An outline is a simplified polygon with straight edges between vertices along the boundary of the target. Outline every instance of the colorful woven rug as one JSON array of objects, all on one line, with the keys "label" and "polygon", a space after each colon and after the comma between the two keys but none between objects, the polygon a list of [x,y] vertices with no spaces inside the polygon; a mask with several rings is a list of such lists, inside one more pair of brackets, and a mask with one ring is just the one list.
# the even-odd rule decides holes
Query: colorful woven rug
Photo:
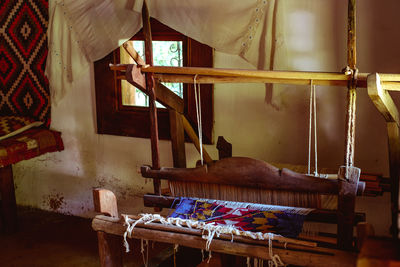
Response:
[{"label": "colorful woven rug", "polygon": [[63,143],[61,137],[61,133],[56,131],[50,130],[43,128],[31,128],[18,135],[5,139],[0,142],[0,167],[3,167],[24,160],[30,159],[43,154],[50,152],[60,151],[64,149]]},{"label": "colorful woven rug", "polygon": [[48,24],[48,0],[2,0],[0,3],[0,24],[1,28],[0,35],[0,116],[13,115],[29,117],[37,121],[44,121],[46,126],[50,126],[50,98],[48,82],[44,74],[45,65],[47,54],[47,39],[46,32]]},{"label": "colorful woven rug", "polygon": [[292,238],[297,237],[302,230],[303,223],[307,212],[303,208],[296,212],[296,208],[283,207],[283,209],[279,209],[279,206],[258,205],[251,205],[245,203],[211,200],[192,199],[188,198],[182,198],[175,210],[169,217],[196,220],[217,225],[231,225],[242,231],[264,232],[269,232]]},{"label": "colorful woven rug", "polygon": [[42,122],[39,122],[29,118],[16,116],[0,116],[0,141],[7,138],[14,136],[28,129],[35,127],[37,127],[43,124]]}]

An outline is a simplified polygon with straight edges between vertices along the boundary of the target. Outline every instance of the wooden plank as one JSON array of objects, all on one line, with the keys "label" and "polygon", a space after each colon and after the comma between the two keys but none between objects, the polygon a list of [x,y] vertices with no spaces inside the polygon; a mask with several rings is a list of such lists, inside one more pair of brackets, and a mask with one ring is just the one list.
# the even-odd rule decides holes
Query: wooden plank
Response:
[{"label": "wooden plank", "polygon": [[232,144],[226,141],[223,136],[219,136],[218,139],[217,144],[216,148],[217,146],[219,157],[219,159],[225,158],[232,157]]},{"label": "wooden plank", "polygon": [[[331,249],[318,249],[324,251],[324,253],[318,251],[314,253],[301,251],[280,249],[281,248],[273,248],[274,254],[278,254],[284,263],[289,264],[316,266],[354,266],[356,258],[356,254],[354,253]],[[180,245],[204,250],[206,241],[199,236],[192,235],[140,228],[135,228],[132,234],[132,238],[144,239]],[[254,257],[264,259],[269,259],[268,249],[263,245],[257,245],[226,241],[227,240],[214,239],[211,244],[210,251],[247,257]],[[112,234],[119,235],[123,235],[126,229],[122,222],[110,221],[104,216],[96,216],[92,223],[93,230],[102,231]]]},{"label": "wooden plank", "polygon": [[353,230],[355,219],[355,212],[354,214],[355,205],[356,185],[343,180],[339,180],[340,191],[338,197],[338,223],[337,227],[338,239],[338,247],[342,249],[349,250],[353,249]]},{"label": "wooden plank", "polygon": [[[205,75],[201,75],[196,77],[196,83],[203,84],[226,83],[275,83],[286,84],[305,85],[309,85],[310,81],[309,79],[295,79],[273,78],[255,77],[251,77],[219,76]],[[155,79],[161,82],[168,82],[175,83],[173,82],[193,83],[193,75],[177,74],[165,74],[155,73],[154,75]],[[313,80],[313,84],[318,85],[345,86],[348,84],[348,80],[344,80]],[[366,81],[361,80],[357,83],[362,87],[366,87]]]},{"label": "wooden plank", "polygon": [[106,189],[96,188],[97,189],[93,189],[93,199],[95,211],[98,212],[108,215],[112,217],[118,218],[119,216],[117,205],[117,201],[115,195],[112,191]]},{"label": "wooden plank", "polygon": [[141,58],[137,51],[134,49],[133,42],[129,41],[128,41],[124,43],[123,46],[126,51],[136,63],[138,65],[146,65],[145,61]]},{"label": "wooden plank", "polygon": [[173,161],[174,167],[181,168],[185,168],[186,166],[185,142],[184,131],[182,117],[177,111],[173,110],[169,110],[170,126],[171,139],[172,151]]},{"label": "wooden plank", "polygon": [[380,76],[380,80],[384,82],[389,82],[387,81],[396,82],[400,82],[400,74],[395,74],[381,73]]},{"label": "wooden plank", "polygon": [[350,80],[351,76],[347,74],[342,73],[328,72],[312,72],[290,71],[275,71],[259,70],[237,69],[210,68],[198,67],[182,67],[160,66],[146,66],[142,68],[142,72],[147,73],[173,74],[196,75],[222,76],[227,77],[261,78],[282,79],[297,79],[320,80],[343,80],[345,81]]},{"label": "wooden plank", "polygon": [[[191,228],[187,227],[185,223],[181,223],[181,225],[186,227],[181,227],[174,225],[168,225],[162,224],[157,221],[153,221],[155,222],[137,223],[135,227],[145,228],[171,232],[189,234],[193,235],[202,236],[204,231],[201,229]],[[282,243],[286,243],[292,247],[287,247],[289,250],[294,248],[299,249],[313,248],[312,252],[313,251],[319,251],[313,249],[317,247],[317,242],[305,241],[292,238],[288,238],[281,236],[274,236],[274,246],[276,246],[277,242]],[[233,240],[243,243],[252,244],[268,245],[268,240],[261,240],[249,238],[244,236],[234,235]],[[232,235],[226,234],[221,234],[217,237],[226,240],[232,240]],[[134,220],[139,220],[141,216],[131,215],[125,215]],[[281,246],[282,249],[284,247],[283,244]]]},{"label": "wooden plank", "polygon": [[390,81],[386,82],[381,80],[381,85],[384,90],[391,91],[400,91],[400,82],[394,82]]},{"label": "wooden plank", "polygon": [[399,112],[393,100],[388,92],[383,89],[381,85],[380,74],[375,73],[369,75],[367,79],[368,94],[371,99],[378,110],[383,116],[387,122],[395,122],[399,127],[400,125]]},{"label": "wooden plank", "polygon": [[17,216],[17,208],[15,194],[15,190],[13,178],[12,165],[7,165],[7,166],[0,168],[0,179],[1,211],[0,218],[2,222],[3,231],[8,234],[16,232],[18,227]]},{"label": "wooden plank", "polygon": [[[158,127],[157,114],[156,101],[155,88],[154,90],[155,84],[152,73],[146,73],[146,86],[148,93],[149,99],[150,121],[151,128],[150,133],[152,156],[152,168],[156,170],[160,168],[159,148]],[[145,59],[148,64],[153,65],[153,58],[152,39],[150,21],[150,17],[146,2],[143,1],[142,13],[143,27],[144,40],[145,46]],[[161,194],[161,183],[159,179],[153,179],[154,192],[159,195]]]},{"label": "wooden plank", "polygon": [[344,164],[347,166],[353,166],[354,162],[355,146],[355,129],[356,107],[356,95],[357,79],[356,75],[358,71],[356,67],[356,0],[348,0],[348,25],[347,60],[347,67],[352,71],[351,78],[348,83],[347,102],[346,114],[345,133],[345,153]]},{"label": "wooden plank", "polygon": [[[156,82],[154,87],[155,92],[156,100],[168,108],[178,111],[180,113],[184,112],[184,100],[174,93],[167,87],[160,83]],[[143,93],[148,94],[148,90],[146,88],[146,80],[145,75],[141,73],[141,69],[136,65],[128,65],[125,74],[125,79],[130,83],[143,92]]]},{"label": "wooden plank", "polygon": [[242,157],[233,157],[219,160],[206,166],[182,169],[178,168],[162,168],[159,170],[153,170],[147,166],[142,166],[141,171],[143,177],[164,179],[180,181],[186,181],[204,183],[220,184],[276,190],[283,190],[299,192],[310,192],[332,194],[338,194],[338,181],[330,179],[323,179],[298,173],[285,169],[281,170],[263,161]]},{"label": "wooden plank", "polygon": [[[347,81],[351,80],[351,75],[340,72],[321,72],[299,71],[272,71],[262,70],[240,69],[209,68],[205,67],[183,67],[161,66],[153,66],[147,65],[142,67],[142,73],[150,73],[168,75],[179,75],[191,77],[193,83],[193,75],[198,75],[200,82],[202,77],[222,77],[226,79],[240,78],[267,79],[299,80],[328,81]],[[113,70],[126,71],[127,66],[131,64],[109,64],[110,69]],[[368,73],[359,73],[358,77],[361,81],[366,80]]]},{"label": "wooden plank", "polygon": [[98,244],[100,263],[101,267],[123,267],[122,260],[122,238],[119,236],[109,234],[102,231],[97,231],[98,240]]},{"label": "wooden plank", "polygon": [[[143,196],[144,201],[144,205],[147,207],[175,208],[180,199],[179,197],[163,196],[153,195],[147,194]],[[305,220],[308,221],[328,223],[337,223],[337,212],[333,210],[313,210],[306,216]],[[365,222],[366,220],[365,213],[355,213],[355,219],[354,223],[356,224],[360,222]]]},{"label": "wooden plank", "polygon": [[157,101],[158,101],[165,106],[169,108],[177,111],[178,113],[183,114],[184,112],[184,103],[183,99],[169,89],[169,88],[158,82],[156,82],[155,85],[155,90]]},{"label": "wooden plank", "polygon": [[400,203],[399,190],[400,182],[399,184],[400,174],[400,132],[399,128],[397,124],[393,122],[388,122],[387,125],[388,141],[389,163],[390,174],[391,186],[391,202],[392,222],[391,231],[394,238],[399,238],[400,228],[400,215],[399,211]]},{"label": "wooden plank", "polygon": [[356,67],[357,60],[356,53],[356,0],[349,0],[348,3],[348,27],[347,58],[348,65],[353,71]]},{"label": "wooden plank", "polygon": [[[184,115],[181,115],[183,123],[183,126],[185,131],[195,146],[198,151],[200,152],[200,146],[199,139],[193,128],[189,122]],[[213,162],[212,158],[210,156],[207,152],[204,146],[203,147],[203,153],[204,161],[208,164]]]},{"label": "wooden plank", "polygon": [[[193,83],[193,75],[198,75],[196,82],[199,83],[276,83],[293,84],[308,85],[311,79],[315,85],[327,85],[346,86],[352,78],[351,75],[338,72],[318,72],[296,71],[266,71],[258,70],[236,69],[203,68],[197,67],[173,67],[150,66],[143,68],[142,72],[154,72],[154,76],[158,81],[167,82],[176,82]],[[380,74],[384,88],[390,90],[399,90],[400,74]],[[368,73],[358,73],[356,86],[359,88],[365,88],[367,79]],[[128,64],[109,64],[110,70],[126,71]]]},{"label": "wooden plank", "polygon": [[139,69],[137,65],[135,65],[131,64],[133,65],[128,65],[125,73],[125,77],[128,82],[134,86],[139,89],[143,92],[147,94],[146,83],[146,79],[144,74],[142,74],[140,68]]},{"label": "wooden plank", "polygon": [[342,249],[349,250],[353,249],[353,228],[355,224],[355,202],[357,191],[358,183],[360,175],[360,169],[354,167],[350,167],[342,166],[338,173],[338,183],[339,187],[338,202],[338,206],[337,210],[338,216],[337,232],[338,238],[338,247]]}]

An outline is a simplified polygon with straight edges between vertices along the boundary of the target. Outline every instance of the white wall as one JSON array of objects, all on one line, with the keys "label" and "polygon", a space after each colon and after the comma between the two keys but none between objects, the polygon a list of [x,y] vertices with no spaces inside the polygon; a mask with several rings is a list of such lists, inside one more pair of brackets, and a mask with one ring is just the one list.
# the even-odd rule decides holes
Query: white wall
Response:
[{"label": "white wall", "polygon": [[[65,151],[49,154],[16,164],[14,168],[17,200],[18,204],[32,206],[48,210],[88,217],[93,215],[92,188],[99,186],[113,190],[117,195],[121,209],[127,212],[137,213],[143,209],[141,197],[144,193],[152,191],[152,182],[142,178],[138,172],[139,165],[151,163],[150,142],[146,139],[100,135],[96,134],[93,68],[88,66],[74,81],[59,104],[52,107],[52,128],[61,131],[65,146]],[[267,103],[266,98],[270,93],[263,84],[215,85],[214,100],[215,117],[214,136],[224,135],[233,145],[233,154],[252,157],[272,162],[306,164],[307,150],[308,88],[299,86],[275,86],[273,93],[273,105]],[[279,2],[282,32],[277,35],[277,69],[339,71],[346,66],[346,22],[347,0],[284,0]],[[358,2],[358,65],[361,72],[399,72],[400,45],[398,12],[400,5],[398,0],[366,0]],[[343,162],[344,138],[345,103],[346,88],[318,87],[318,108],[319,166],[336,168]],[[372,104],[364,89],[358,89],[356,163],[363,171],[388,174],[386,129],[384,121]],[[367,211],[367,218],[374,224],[378,234],[389,234],[390,210],[389,193],[382,197],[358,199],[357,210]],[[239,57],[215,52],[215,67],[240,68],[253,68]],[[172,161],[169,141],[160,141],[161,165],[171,167]],[[192,145],[186,144],[188,165],[192,167],[199,156]],[[215,147],[207,146],[211,156],[217,158]]]}]

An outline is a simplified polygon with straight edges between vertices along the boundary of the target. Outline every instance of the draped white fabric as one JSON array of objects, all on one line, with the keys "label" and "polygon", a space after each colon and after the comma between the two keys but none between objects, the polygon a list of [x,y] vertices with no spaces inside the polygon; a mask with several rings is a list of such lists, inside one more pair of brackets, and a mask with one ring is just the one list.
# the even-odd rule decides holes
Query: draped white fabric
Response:
[{"label": "draped white fabric", "polygon": [[[102,58],[135,34],[142,27],[141,16],[142,0],[50,0],[48,38],[49,36],[49,53],[46,72],[50,80],[54,103],[62,97],[66,82],[73,82],[74,73],[79,74],[79,70],[76,66],[85,66],[91,62]],[[266,69],[270,68],[271,39],[274,4],[275,0],[244,0],[240,1],[222,0],[184,0],[147,0],[151,16],[182,33],[196,40],[206,44],[220,51],[241,56],[258,68]],[[86,59],[88,63],[84,64]],[[82,64],[74,64],[78,62]]]}]

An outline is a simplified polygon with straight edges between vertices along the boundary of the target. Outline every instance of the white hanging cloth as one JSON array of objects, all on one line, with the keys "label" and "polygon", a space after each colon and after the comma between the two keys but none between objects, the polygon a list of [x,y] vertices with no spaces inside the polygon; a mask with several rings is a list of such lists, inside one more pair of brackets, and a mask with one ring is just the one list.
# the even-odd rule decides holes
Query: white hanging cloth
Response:
[{"label": "white hanging cloth", "polygon": [[[74,80],[75,62],[80,66],[86,66],[108,54],[134,35],[142,26],[141,16],[142,0],[50,0],[48,37],[49,47],[49,55],[47,61],[46,70],[52,89],[53,103],[55,103],[62,97],[65,84],[70,83]],[[269,58],[271,46],[272,14],[275,0],[246,0],[233,2],[229,0],[184,0],[147,0],[151,16],[172,28],[219,51],[241,56],[254,65],[263,68],[268,66],[259,62],[269,62]],[[86,58],[87,64],[81,64]]]}]

